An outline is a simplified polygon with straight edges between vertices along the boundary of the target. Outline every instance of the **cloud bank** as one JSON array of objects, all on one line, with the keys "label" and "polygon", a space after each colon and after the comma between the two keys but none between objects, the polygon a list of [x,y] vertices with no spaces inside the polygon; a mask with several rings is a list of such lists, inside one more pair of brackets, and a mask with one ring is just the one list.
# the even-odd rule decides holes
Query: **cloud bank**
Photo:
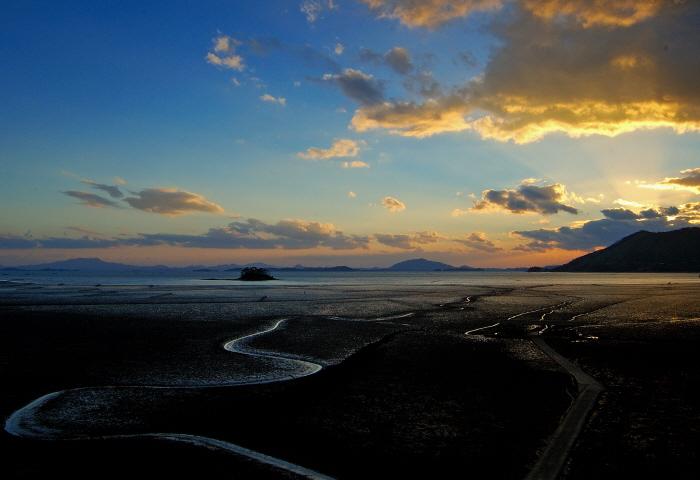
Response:
[{"label": "cloud bank", "polygon": [[[668,128],[680,133],[700,130],[700,96],[695,84],[700,72],[700,58],[693,53],[700,42],[700,33],[695,20],[700,13],[698,2],[645,1],[535,0],[515,2],[491,25],[491,32],[498,38],[499,44],[482,74],[445,94],[431,97],[424,101],[400,100],[363,102],[353,116],[351,127],[360,132],[381,129],[393,134],[420,138],[449,132],[472,131],[487,139],[529,144],[557,131],[571,137],[594,135],[613,136],[639,130]],[[435,27],[448,20],[476,11],[500,6],[501,2],[396,1],[366,0],[380,15],[398,18],[407,25]]]},{"label": "cloud bank", "polygon": [[578,214],[578,208],[562,203],[567,201],[568,195],[564,185],[556,183],[551,185],[539,186],[529,183],[523,183],[515,189],[499,190],[483,190],[481,199],[475,203],[472,209],[477,211],[490,209],[507,211],[515,214],[534,213],[549,215],[555,214],[561,211],[573,214]]},{"label": "cloud bank", "polygon": [[661,190],[683,190],[695,193],[700,194],[700,168],[692,168],[681,171],[682,177],[670,177],[656,183],[646,184],[648,183],[641,183],[639,187]]},{"label": "cloud bank", "polygon": [[398,19],[403,24],[409,27],[416,27],[435,28],[451,20],[466,16],[474,12],[497,9],[503,5],[502,0],[360,0],[381,17]]},{"label": "cloud bank", "polygon": [[636,213],[626,209],[611,209],[603,210],[604,218],[587,222],[578,226],[513,232],[518,236],[530,241],[515,248],[524,251],[547,251],[555,248],[567,250],[590,250],[600,247],[606,247],[627,236],[642,230],[656,232],[667,231],[692,226],[697,226],[700,222],[700,203],[690,203],[675,207],[669,207],[653,209],[646,209]]}]

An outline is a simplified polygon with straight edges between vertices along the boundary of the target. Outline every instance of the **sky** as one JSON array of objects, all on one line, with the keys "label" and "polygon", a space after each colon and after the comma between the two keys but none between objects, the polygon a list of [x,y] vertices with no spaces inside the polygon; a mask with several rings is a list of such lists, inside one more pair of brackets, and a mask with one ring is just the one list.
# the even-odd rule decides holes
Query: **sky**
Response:
[{"label": "sky", "polygon": [[0,96],[0,265],[18,265],[86,256],[137,264],[177,265],[264,262],[279,264],[382,266],[407,258],[424,257],[459,265],[508,267],[558,264],[612,243],[639,230],[664,231],[700,224],[700,3],[681,0],[420,0],[114,1],[56,1],[8,0],[0,18]]}]

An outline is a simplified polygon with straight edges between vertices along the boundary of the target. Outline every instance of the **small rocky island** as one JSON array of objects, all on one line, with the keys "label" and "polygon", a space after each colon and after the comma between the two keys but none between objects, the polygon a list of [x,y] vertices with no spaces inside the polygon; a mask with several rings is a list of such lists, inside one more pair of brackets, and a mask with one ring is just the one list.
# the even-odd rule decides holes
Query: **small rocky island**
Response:
[{"label": "small rocky island", "polygon": [[245,281],[259,281],[276,280],[266,269],[257,267],[247,267],[242,269],[238,280]]}]

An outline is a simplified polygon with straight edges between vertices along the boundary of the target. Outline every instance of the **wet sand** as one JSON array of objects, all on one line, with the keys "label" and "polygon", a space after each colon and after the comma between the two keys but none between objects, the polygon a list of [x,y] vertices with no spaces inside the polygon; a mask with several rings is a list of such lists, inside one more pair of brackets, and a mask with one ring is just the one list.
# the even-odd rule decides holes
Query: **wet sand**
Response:
[{"label": "wet sand", "polygon": [[[9,477],[26,478],[62,474],[81,479],[99,474],[111,478],[138,473],[176,476],[225,474],[246,478],[295,478],[300,475],[241,455],[154,438],[152,434],[187,434],[229,443],[332,477],[418,476],[524,478],[537,463],[579,390],[573,377],[531,340],[534,333],[590,374],[606,388],[571,451],[562,474],[568,478],[603,478],[630,471],[692,473],[699,466],[695,447],[699,425],[697,353],[700,340],[700,285],[480,287],[448,286],[270,288],[178,287],[54,287],[49,289],[26,285],[0,288],[0,327],[7,344],[2,361],[3,381],[8,387],[0,405],[5,418],[46,393],[69,389],[31,415],[43,432],[23,439],[3,432],[3,450],[9,453]],[[41,440],[48,430],[56,438],[83,440]]]}]

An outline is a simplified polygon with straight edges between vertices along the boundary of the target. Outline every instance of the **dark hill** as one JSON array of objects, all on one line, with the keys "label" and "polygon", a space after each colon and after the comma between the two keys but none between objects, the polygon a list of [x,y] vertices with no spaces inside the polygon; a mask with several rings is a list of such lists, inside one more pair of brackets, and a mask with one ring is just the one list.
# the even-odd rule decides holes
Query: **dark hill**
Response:
[{"label": "dark hill", "polygon": [[395,264],[389,267],[388,270],[395,271],[436,271],[455,270],[453,266],[440,262],[428,260],[423,258],[413,259],[403,261]]},{"label": "dark hill", "polygon": [[567,272],[700,272],[700,228],[690,227],[673,231],[656,233],[641,231],[624,238],[607,248],[590,253],[552,270]]},{"label": "dark hill", "polygon": [[16,269],[21,270],[48,271],[54,270],[65,271],[81,271],[104,272],[125,272],[139,270],[168,270],[167,266],[142,266],[128,265],[104,261],[98,258],[76,258],[74,259],[64,260],[41,264],[16,267]]}]

